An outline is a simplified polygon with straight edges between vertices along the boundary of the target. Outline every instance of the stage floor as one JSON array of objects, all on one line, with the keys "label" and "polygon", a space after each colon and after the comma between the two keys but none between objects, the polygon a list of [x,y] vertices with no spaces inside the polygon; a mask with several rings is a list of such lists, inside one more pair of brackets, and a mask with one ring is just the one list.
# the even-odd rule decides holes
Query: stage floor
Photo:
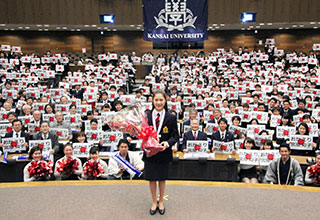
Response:
[{"label": "stage floor", "polygon": [[230,220],[241,219],[313,219],[319,219],[320,213],[318,206],[320,202],[320,189],[311,187],[275,186],[261,184],[255,185],[250,185],[239,183],[184,181],[168,181],[165,200],[166,214],[161,217],[158,212],[155,216],[148,215],[151,202],[147,181],[53,181],[51,182],[17,183],[0,183],[0,208],[0,219],[12,220],[41,219],[77,220],[84,219],[137,219],[141,220],[148,219],[195,219],[199,220],[218,219],[226,219]]}]

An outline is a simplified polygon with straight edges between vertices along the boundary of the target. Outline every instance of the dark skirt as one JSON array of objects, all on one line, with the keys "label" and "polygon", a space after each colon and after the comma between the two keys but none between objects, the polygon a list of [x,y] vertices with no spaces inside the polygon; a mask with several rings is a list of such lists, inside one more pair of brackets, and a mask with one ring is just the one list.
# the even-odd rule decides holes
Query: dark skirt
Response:
[{"label": "dark skirt", "polygon": [[240,180],[241,182],[243,178],[249,178],[249,179],[253,178],[257,178],[257,173],[255,165],[254,167],[247,169],[240,169],[239,178],[240,176]]},{"label": "dark skirt", "polygon": [[154,163],[147,161],[145,161],[144,174],[144,179],[150,181],[163,181],[168,179],[168,175],[169,163],[165,162],[166,163]]}]

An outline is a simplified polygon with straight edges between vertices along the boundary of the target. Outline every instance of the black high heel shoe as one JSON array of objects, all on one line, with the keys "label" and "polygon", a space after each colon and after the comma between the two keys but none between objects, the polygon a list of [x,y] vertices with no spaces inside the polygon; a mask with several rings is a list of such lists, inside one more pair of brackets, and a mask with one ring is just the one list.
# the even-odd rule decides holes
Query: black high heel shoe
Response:
[{"label": "black high heel shoe", "polygon": [[164,215],[165,213],[165,208],[161,209],[159,207],[159,200],[158,203],[158,210],[160,215]]},{"label": "black high heel shoe", "polygon": [[155,210],[150,209],[150,215],[155,215],[158,209],[158,203],[157,201],[157,206]]}]

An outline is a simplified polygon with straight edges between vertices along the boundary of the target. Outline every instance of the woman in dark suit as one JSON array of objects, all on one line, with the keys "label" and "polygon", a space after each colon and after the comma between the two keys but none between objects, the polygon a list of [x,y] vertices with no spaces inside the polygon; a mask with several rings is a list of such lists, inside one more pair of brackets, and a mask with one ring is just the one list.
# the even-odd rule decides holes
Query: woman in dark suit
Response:
[{"label": "woman in dark suit", "polygon": [[[179,139],[178,131],[177,126],[176,116],[172,114],[167,111],[167,100],[165,92],[161,90],[154,91],[153,100],[153,110],[147,114],[148,122],[149,125],[154,127],[158,134],[159,143],[163,146],[163,150],[153,156],[147,157],[145,153],[143,158],[145,162],[145,170],[144,175],[146,181],[148,179],[153,202],[150,210],[150,214],[154,215],[158,209],[160,214],[163,215],[165,212],[165,208],[163,202],[163,197],[165,192],[166,180],[168,177],[168,172],[169,162],[172,161],[172,147]],[[156,193],[157,191],[157,180],[160,194],[159,202],[157,203]]]}]

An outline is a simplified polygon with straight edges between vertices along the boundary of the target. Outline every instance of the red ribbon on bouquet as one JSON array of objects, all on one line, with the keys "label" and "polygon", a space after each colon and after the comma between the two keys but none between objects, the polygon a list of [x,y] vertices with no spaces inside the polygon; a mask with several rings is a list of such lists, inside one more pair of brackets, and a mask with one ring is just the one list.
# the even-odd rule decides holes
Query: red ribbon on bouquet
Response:
[{"label": "red ribbon on bouquet", "polygon": [[146,127],[141,129],[141,131],[137,136],[137,138],[142,139],[143,139],[142,144],[143,147],[144,145],[144,144],[147,140],[150,137],[154,137],[152,138],[157,139],[157,133],[154,129],[153,126],[148,126]]}]

